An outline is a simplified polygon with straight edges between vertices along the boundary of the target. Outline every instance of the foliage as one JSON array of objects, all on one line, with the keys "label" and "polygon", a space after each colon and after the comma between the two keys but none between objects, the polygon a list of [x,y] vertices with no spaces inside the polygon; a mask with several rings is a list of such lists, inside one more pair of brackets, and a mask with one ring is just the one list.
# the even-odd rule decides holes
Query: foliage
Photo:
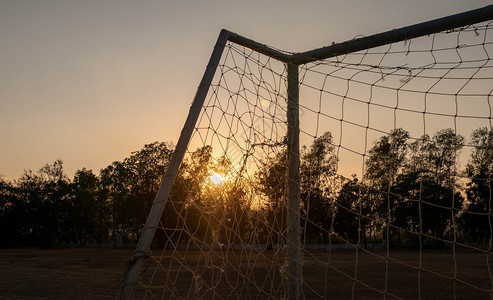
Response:
[{"label": "foliage", "polygon": [[493,174],[493,129],[480,128],[472,132],[471,142],[473,149],[470,161],[466,167],[466,174],[470,181],[468,182],[466,192],[468,201],[466,210],[461,219],[460,225],[466,236],[471,242],[487,243],[492,240],[493,209],[492,204],[492,198],[493,184],[492,180]]},{"label": "foliage", "polygon": [[[350,242],[367,244],[368,239],[380,239],[397,246],[426,246],[426,236],[442,241],[464,240],[484,244],[492,240],[492,220],[493,129],[479,128],[472,133],[470,144],[472,148],[470,159],[464,171],[459,170],[457,160],[466,140],[451,129],[440,130],[432,136],[425,135],[413,141],[407,131],[399,128],[378,139],[368,151],[363,178],[343,178],[337,174],[338,163],[331,133],[327,132],[301,148],[300,157],[301,225],[306,243]],[[173,147],[166,143],[155,142],[147,145],[121,161],[115,161],[100,171],[99,175],[85,168],[77,171],[70,180],[64,172],[62,160],[57,160],[44,166],[37,172],[27,170],[18,180],[10,181],[0,178],[0,247],[40,246],[47,247],[60,242],[114,242],[117,236],[121,236],[124,242],[137,240],[159,188],[160,182],[173,153]],[[214,158],[212,148],[207,146],[196,149],[182,163],[161,219],[162,230],[155,235],[155,246],[165,246],[168,242],[177,243],[188,242],[193,234],[203,241],[213,244],[238,243],[247,240],[270,245],[282,244],[285,237],[287,212],[287,147],[278,143],[258,165],[253,178],[248,178],[235,169],[226,156]],[[220,183],[211,181],[213,175],[223,178]],[[468,181],[458,180],[463,173]]]}]

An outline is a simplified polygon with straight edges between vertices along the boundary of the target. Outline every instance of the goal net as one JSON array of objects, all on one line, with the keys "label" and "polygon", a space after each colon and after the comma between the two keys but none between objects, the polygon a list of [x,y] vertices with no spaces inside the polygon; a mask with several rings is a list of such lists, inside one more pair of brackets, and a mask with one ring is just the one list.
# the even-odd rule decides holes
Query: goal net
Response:
[{"label": "goal net", "polygon": [[[196,123],[187,123],[184,130],[191,132],[173,175],[166,175],[170,188],[164,200],[157,198],[163,209],[154,215],[156,225],[146,225],[152,235],[147,246],[140,243],[127,275],[134,271],[137,276],[123,285],[132,285],[134,295],[141,298],[211,299],[384,298],[452,298],[491,297],[493,290],[493,277],[490,265],[492,234],[493,112],[493,31],[489,22],[470,24],[378,46],[356,51],[339,51],[366,37],[327,47],[328,57],[321,59],[317,50],[299,54],[280,51],[230,33],[229,41],[216,47],[222,51],[210,85],[198,89],[205,96],[200,107],[192,106],[191,113],[197,112]],[[247,47],[237,41],[249,41]],[[296,77],[290,72],[295,65]]]}]

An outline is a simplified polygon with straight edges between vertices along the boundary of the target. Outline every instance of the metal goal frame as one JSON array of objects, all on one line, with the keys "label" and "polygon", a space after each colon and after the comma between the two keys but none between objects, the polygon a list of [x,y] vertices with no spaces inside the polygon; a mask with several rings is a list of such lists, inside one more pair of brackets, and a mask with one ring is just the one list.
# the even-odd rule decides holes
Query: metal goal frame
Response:
[{"label": "metal goal frame", "polygon": [[299,299],[300,295],[301,257],[300,190],[299,93],[299,66],[312,62],[398,42],[409,40],[443,31],[446,31],[486,21],[493,20],[493,4],[485,7],[405,27],[324,47],[300,53],[286,53],[224,29],[220,33],[190,109],[186,121],[150,212],[144,228],[117,297],[119,299],[132,299],[134,288],[148,254],[152,240],[184,156],[196,123],[198,119],[224,49],[228,41],[250,49],[277,60],[287,65],[288,104],[287,117],[288,133],[287,137],[288,161],[288,219],[287,238],[289,274],[289,280],[288,287],[289,299]]}]

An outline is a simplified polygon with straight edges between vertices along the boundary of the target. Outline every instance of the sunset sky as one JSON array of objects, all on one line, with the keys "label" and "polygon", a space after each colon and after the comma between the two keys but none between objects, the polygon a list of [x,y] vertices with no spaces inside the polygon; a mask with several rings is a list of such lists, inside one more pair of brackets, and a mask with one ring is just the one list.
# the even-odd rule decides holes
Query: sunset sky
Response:
[{"label": "sunset sky", "polygon": [[264,43],[289,51],[303,51],[350,39],[359,35],[369,35],[489,5],[491,0],[383,0],[365,1],[361,0],[277,1],[259,0],[241,1],[163,1],[91,0],[87,1],[47,0],[0,0],[0,173],[6,179],[17,179],[26,168],[36,171],[44,165],[58,159],[63,160],[67,175],[71,178],[76,170],[85,167],[97,173],[113,161],[123,159],[146,144],[156,141],[176,142],[220,29],[224,28]]}]

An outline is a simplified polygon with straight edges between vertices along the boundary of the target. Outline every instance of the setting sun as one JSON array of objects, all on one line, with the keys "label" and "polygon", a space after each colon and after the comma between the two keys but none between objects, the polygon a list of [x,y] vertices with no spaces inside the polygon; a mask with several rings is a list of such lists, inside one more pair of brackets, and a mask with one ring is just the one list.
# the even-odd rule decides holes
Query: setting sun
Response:
[{"label": "setting sun", "polygon": [[223,183],[223,178],[219,174],[215,173],[209,177],[211,182],[215,185],[219,185]]}]

